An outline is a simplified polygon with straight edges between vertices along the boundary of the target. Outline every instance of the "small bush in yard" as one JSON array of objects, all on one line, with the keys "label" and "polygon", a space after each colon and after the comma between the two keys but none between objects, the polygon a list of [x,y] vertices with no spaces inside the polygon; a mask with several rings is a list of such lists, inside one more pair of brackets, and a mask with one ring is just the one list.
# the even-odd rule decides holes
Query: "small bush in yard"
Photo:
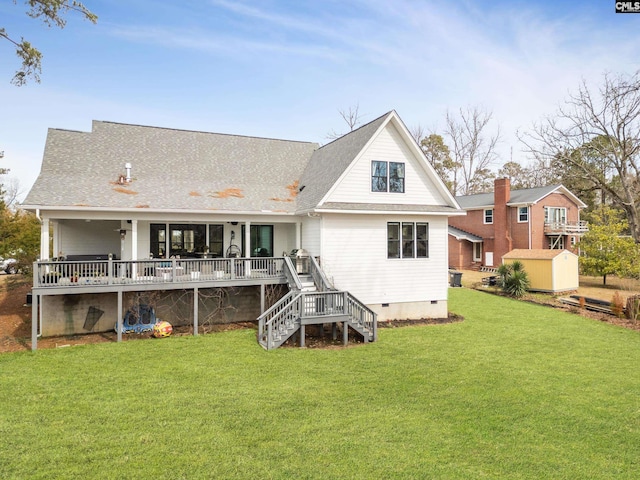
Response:
[{"label": "small bush in yard", "polygon": [[579,296],[579,305],[581,309],[585,309],[586,303],[585,297],[581,296],[580,298]]},{"label": "small bush in yard", "polygon": [[497,271],[500,278],[500,284],[504,292],[514,297],[522,297],[527,291],[530,285],[527,273],[524,270],[523,264],[517,260],[509,264],[501,264]]},{"label": "small bush in yard", "polygon": [[626,317],[630,319],[635,324],[640,316],[640,296],[636,295],[628,297],[626,307]]},{"label": "small bush in yard", "polygon": [[613,296],[611,302],[611,313],[616,316],[620,318],[624,316],[624,307],[623,300],[619,292],[617,290]]}]

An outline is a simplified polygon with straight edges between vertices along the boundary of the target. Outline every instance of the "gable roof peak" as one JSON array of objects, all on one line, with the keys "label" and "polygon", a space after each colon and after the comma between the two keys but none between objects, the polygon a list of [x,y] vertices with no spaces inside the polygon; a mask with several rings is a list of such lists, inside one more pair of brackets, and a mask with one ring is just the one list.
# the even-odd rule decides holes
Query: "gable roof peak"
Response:
[{"label": "gable roof peak", "polygon": [[341,140],[350,135],[355,134],[361,130],[371,125],[372,124],[377,122],[393,114],[397,117],[395,110],[391,110],[370,121],[365,124],[359,126],[353,130],[342,135],[334,139],[320,147],[320,149],[324,148],[336,142]]}]

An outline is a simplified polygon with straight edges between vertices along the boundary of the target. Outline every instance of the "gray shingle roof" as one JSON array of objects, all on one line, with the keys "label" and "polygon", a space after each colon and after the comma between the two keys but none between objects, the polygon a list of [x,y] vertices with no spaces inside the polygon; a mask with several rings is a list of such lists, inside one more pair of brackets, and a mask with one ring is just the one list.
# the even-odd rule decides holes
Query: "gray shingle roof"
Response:
[{"label": "gray shingle roof", "polygon": [[[567,190],[560,184],[527,189],[511,190],[508,204],[515,205],[521,205],[535,203],[535,202],[559,189]],[[494,196],[493,192],[477,194],[462,196],[457,196],[456,199],[463,209],[475,209],[485,207],[494,207]],[[581,203],[579,199],[574,199]],[[565,193],[571,193],[567,191]]]},{"label": "gray shingle roof", "polygon": [[338,179],[364,147],[392,112],[387,112],[386,114],[327,144],[315,151],[300,181],[300,186],[305,188],[298,195],[298,210],[314,209],[328,192]]},{"label": "gray shingle roof", "polygon": [[[88,207],[109,210],[146,209],[157,211],[272,213],[303,213],[319,206],[321,201],[384,124],[398,115],[391,111],[320,148],[314,143],[181,130],[98,121],[94,121],[90,132],[49,129],[41,172],[23,204],[27,208],[57,207],[61,208]],[[377,205],[354,204],[328,204],[321,207],[335,210],[412,211],[452,214],[461,212],[455,206],[421,205]],[[119,182],[127,163],[131,164],[131,182]]]},{"label": "gray shingle roof", "polygon": [[[296,206],[295,198],[300,177],[318,144],[312,143],[179,130],[95,121],[91,133],[49,129],[41,172],[24,203],[29,206],[88,206],[92,207],[202,210],[295,212]],[[118,185],[118,177],[126,172],[124,167],[127,162],[132,164],[132,181],[125,185]]]},{"label": "gray shingle roof", "polygon": [[462,230],[452,226],[448,226],[448,234],[454,237],[459,240],[461,239],[476,243],[483,242],[483,238]]}]

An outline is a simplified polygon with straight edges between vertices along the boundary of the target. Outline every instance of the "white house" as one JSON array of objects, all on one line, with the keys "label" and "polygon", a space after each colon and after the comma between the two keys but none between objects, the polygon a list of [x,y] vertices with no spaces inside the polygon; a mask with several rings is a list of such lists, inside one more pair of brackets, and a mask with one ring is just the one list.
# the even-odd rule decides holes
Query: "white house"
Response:
[{"label": "white house", "polygon": [[[154,291],[168,295],[175,290],[191,292],[190,312],[196,334],[203,314],[202,292],[215,287],[235,288],[234,295],[244,300],[236,302],[234,321],[254,320],[265,311],[265,287],[279,283],[292,290],[288,302],[303,290],[315,290],[305,295],[333,295],[333,299],[317,297],[312,303],[317,306],[307,323],[320,323],[338,310],[344,315],[359,304],[359,316],[381,320],[447,316],[448,259],[447,244],[448,216],[465,215],[434,171],[394,110],[322,147],[314,143],[259,138],[94,121],[91,132],[49,129],[41,171],[23,206],[41,218],[41,256],[34,269],[34,349],[38,336],[103,331],[122,324],[126,298]],[[311,288],[301,288],[301,274],[313,275]],[[274,324],[276,314],[269,312],[260,319]],[[286,255],[295,250],[309,255],[292,258]],[[295,326],[304,329],[304,321]]]}]

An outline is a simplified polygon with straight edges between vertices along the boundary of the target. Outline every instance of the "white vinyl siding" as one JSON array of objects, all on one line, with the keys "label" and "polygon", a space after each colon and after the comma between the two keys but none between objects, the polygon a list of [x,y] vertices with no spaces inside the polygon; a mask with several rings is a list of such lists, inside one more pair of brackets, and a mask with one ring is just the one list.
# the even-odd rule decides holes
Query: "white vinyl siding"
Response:
[{"label": "white vinyl siding", "polygon": [[301,247],[309,252],[310,255],[315,256],[321,256],[321,234],[322,222],[321,218],[315,217],[307,217],[303,220],[302,227],[302,234]]},{"label": "white vinyl siding", "polygon": [[[371,304],[409,302],[426,302],[447,299],[447,219],[443,217],[417,216],[398,216],[393,218],[375,215],[333,215],[325,214],[323,220],[322,247],[322,261],[324,270],[337,288],[348,290],[365,303]],[[405,261],[387,258],[387,222],[401,222],[429,223],[429,258],[416,258]]]},{"label": "white vinyl siding", "polygon": [[[341,181],[337,185],[326,201],[336,202],[375,203],[445,205],[446,202],[435,188],[432,188],[433,183],[423,168],[422,159],[418,159],[404,142],[396,128],[389,123],[375,140],[363,153]],[[399,163],[404,163],[404,193],[392,192],[372,192],[372,161],[381,161]]]}]

